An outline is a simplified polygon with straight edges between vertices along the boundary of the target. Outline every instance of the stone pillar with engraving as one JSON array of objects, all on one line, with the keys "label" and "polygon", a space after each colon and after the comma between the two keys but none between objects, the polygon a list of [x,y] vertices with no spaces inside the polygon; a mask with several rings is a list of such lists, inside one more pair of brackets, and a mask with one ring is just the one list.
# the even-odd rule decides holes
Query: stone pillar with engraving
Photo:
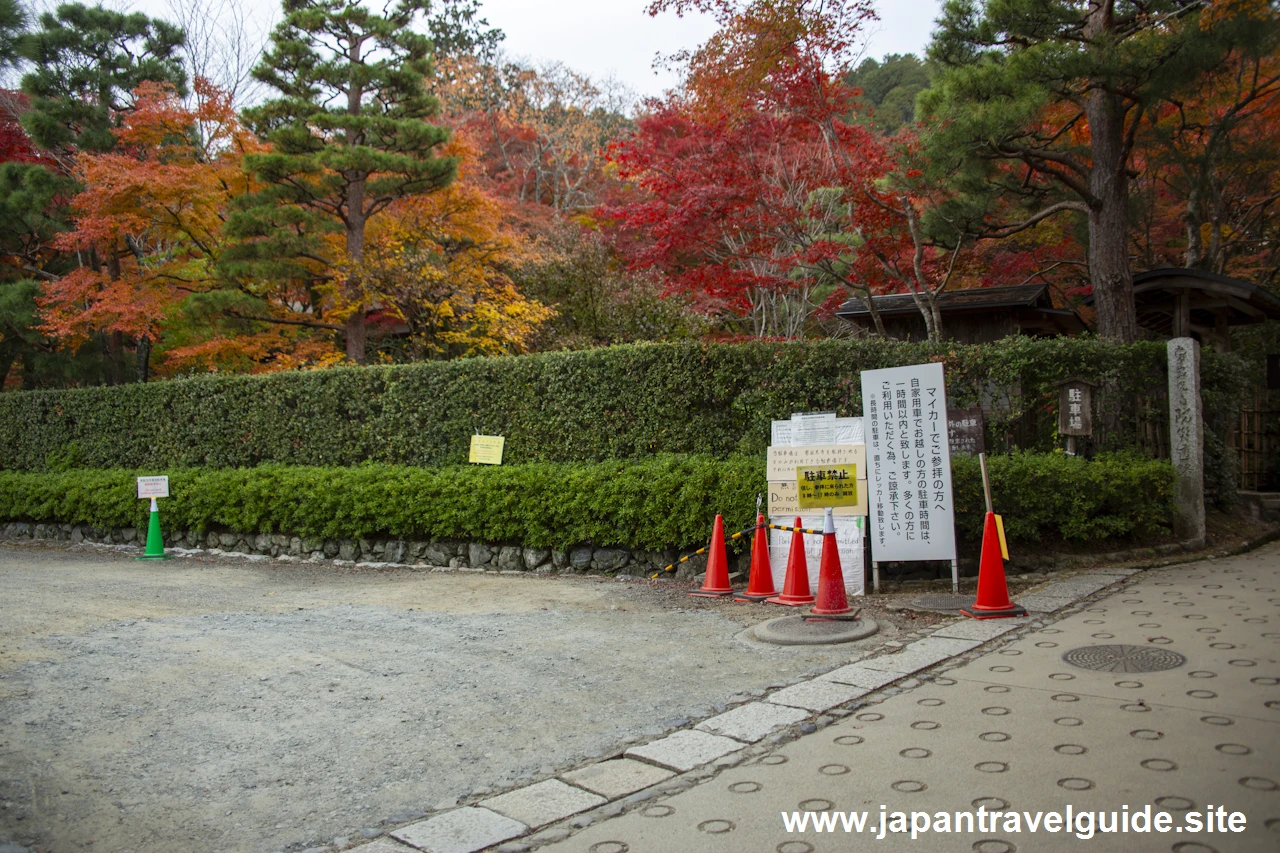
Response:
[{"label": "stone pillar with engraving", "polygon": [[1175,530],[1180,536],[1198,543],[1196,547],[1203,547],[1206,535],[1203,475],[1203,417],[1200,390],[1200,347],[1198,342],[1188,337],[1170,339],[1167,343],[1171,448],[1171,456],[1177,477],[1175,489],[1176,510]]}]

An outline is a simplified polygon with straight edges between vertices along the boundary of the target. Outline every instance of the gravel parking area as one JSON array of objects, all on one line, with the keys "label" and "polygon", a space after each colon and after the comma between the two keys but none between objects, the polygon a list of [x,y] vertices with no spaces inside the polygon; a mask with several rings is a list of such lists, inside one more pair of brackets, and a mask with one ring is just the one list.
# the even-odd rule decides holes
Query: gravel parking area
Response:
[{"label": "gravel parking area", "polygon": [[275,851],[373,835],[384,821],[401,823],[481,790],[498,791],[625,748],[627,743],[711,715],[745,694],[831,668],[900,634],[893,622],[882,619],[882,634],[846,647],[771,648],[736,639],[745,626],[779,614],[776,608],[687,599],[679,587],[637,580],[503,575],[188,559],[146,564],[115,553],[0,546],[0,841],[42,851]]}]

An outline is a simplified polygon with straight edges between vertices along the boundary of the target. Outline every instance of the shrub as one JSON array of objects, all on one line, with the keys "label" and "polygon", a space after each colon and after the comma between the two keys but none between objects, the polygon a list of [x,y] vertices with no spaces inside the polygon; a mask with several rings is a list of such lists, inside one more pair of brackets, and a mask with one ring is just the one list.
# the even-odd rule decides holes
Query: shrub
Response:
[{"label": "shrub", "polygon": [[[703,454],[719,458],[764,452],[771,420],[799,411],[833,410],[843,415],[861,415],[860,370],[940,360],[947,368],[949,403],[958,407],[987,403],[990,446],[1049,450],[1056,446],[1056,382],[1074,376],[1106,384],[1110,388],[1096,446],[1119,448],[1131,443],[1137,415],[1165,385],[1165,345],[1149,342],[1121,346],[1085,338],[1010,338],[995,344],[919,343],[884,340],[831,340],[801,343],[641,344],[586,351],[383,367],[346,368],[256,376],[218,376],[134,385],[0,394],[0,469],[41,471],[66,467],[68,458],[92,468],[254,467],[262,464],[349,466],[367,463],[441,466],[465,462],[470,434],[505,434],[508,463],[593,461],[649,457],[664,453]],[[1206,363],[1231,357],[1206,353]]]},{"label": "shrub", "polygon": [[[586,543],[653,550],[700,547],[706,541],[715,512],[721,512],[730,531],[752,524],[756,495],[765,489],[763,457],[661,456],[642,460],[430,468],[372,465],[344,468],[265,466],[248,469],[190,469],[171,472],[171,498],[161,502],[165,530],[218,530],[340,538],[462,539],[560,548]],[[993,489],[1012,541],[1034,541],[1046,536],[1088,540],[1154,531],[1165,524],[1171,511],[1173,474],[1168,463],[1114,455],[1092,462],[1056,454],[1020,454],[989,459]],[[135,499],[134,476],[158,472],[115,469],[40,474],[0,471],[0,519],[83,524],[98,527],[144,526],[148,503]],[[960,537],[973,541],[980,538],[984,507],[977,461],[967,456],[953,460]]]}]

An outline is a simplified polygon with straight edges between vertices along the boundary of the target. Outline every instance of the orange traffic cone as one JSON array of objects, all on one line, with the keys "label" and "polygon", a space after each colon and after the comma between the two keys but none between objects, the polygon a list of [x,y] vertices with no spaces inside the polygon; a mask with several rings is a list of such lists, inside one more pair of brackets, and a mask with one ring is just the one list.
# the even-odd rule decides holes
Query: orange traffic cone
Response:
[{"label": "orange traffic cone", "polygon": [[792,606],[801,606],[815,604],[815,599],[810,590],[808,578],[807,565],[803,542],[803,534],[800,529],[802,525],[801,519],[796,516],[784,584],[784,589],[781,595],[766,600],[770,603]]},{"label": "orange traffic cone", "polygon": [[979,571],[979,576],[976,600],[972,607],[961,609],[962,614],[978,619],[1000,618],[1027,615],[1027,610],[1011,601],[1008,591],[994,513],[989,511],[986,515]]},{"label": "orange traffic cone", "polygon": [[748,587],[746,591],[734,596],[736,602],[756,602],[763,601],[778,594],[773,581],[771,563],[766,539],[767,531],[763,514],[758,514],[756,527],[753,537],[751,563]]},{"label": "orange traffic cone", "polygon": [[852,613],[854,609],[849,606],[836,543],[832,510],[827,507],[824,521],[823,538],[816,603],[811,612],[814,616],[837,617]]},{"label": "orange traffic cone", "polygon": [[697,590],[691,591],[689,595],[697,597],[709,597],[713,598],[731,595],[733,591],[729,581],[727,559],[724,537],[723,523],[721,515],[717,514],[715,518],[712,537],[708,550],[707,567],[703,586]]}]

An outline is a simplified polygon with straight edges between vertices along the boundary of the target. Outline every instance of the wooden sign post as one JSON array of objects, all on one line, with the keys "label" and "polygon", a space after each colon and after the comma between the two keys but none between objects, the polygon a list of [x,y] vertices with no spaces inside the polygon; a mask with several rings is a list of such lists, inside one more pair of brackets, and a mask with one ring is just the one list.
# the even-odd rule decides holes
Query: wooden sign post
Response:
[{"label": "wooden sign post", "polygon": [[1060,434],[1067,437],[1067,454],[1076,455],[1076,436],[1092,436],[1092,383],[1085,380],[1071,379],[1059,384],[1059,417],[1058,430]]}]

